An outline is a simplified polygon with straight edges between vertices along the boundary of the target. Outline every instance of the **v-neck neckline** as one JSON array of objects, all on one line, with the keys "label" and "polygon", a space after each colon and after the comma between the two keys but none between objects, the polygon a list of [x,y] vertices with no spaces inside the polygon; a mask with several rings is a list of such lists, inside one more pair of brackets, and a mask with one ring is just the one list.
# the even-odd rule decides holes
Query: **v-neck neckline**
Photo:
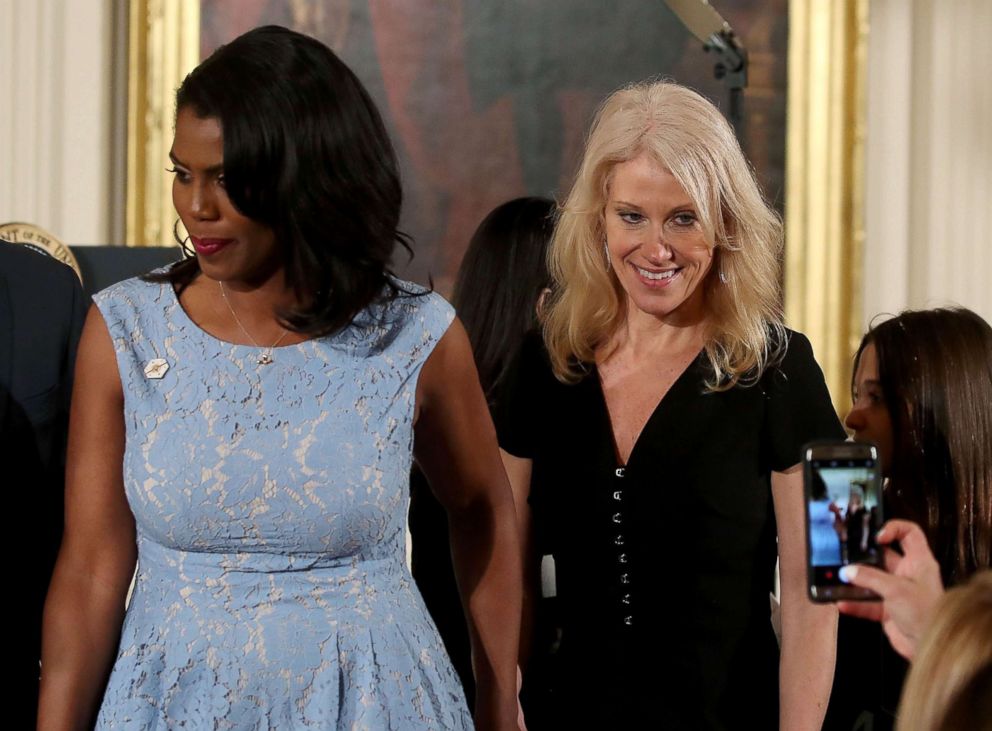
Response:
[{"label": "v-neck neckline", "polygon": [[706,349],[702,347],[688,363],[657,402],[635,438],[626,460],[622,460],[618,445],[615,429],[598,366],[593,363],[591,375],[605,422],[610,444],[612,455],[617,467],[628,468],[644,439],[666,404],[671,402],[670,396],[677,389],[681,388],[691,372],[696,371],[696,366]]}]

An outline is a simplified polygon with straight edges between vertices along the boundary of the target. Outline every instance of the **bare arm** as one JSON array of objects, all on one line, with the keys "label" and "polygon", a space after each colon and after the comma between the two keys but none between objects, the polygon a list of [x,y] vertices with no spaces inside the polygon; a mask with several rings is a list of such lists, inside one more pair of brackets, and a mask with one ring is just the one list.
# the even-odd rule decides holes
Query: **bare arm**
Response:
[{"label": "bare arm", "polygon": [[133,573],[136,557],[134,520],[124,494],[122,471],[124,444],[123,396],[111,337],[97,308],[90,307],[77,354],[67,458],[64,536],[45,606],[43,625],[42,668],[38,729],[46,730],[91,728],[118,643],[126,593]]},{"label": "bare arm", "polygon": [[530,654],[536,608],[541,596],[540,587],[540,562],[533,544],[530,507],[528,501],[530,491],[532,468],[532,460],[515,456],[501,449],[500,453],[509,482],[514,503],[517,521],[517,528],[523,561],[523,587],[519,663],[521,668],[525,668]]},{"label": "bare arm", "polygon": [[806,581],[802,472],[797,465],[784,472],[772,473],[772,490],[778,533],[781,585],[782,644],[779,676],[780,696],[780,728],[795,731],[821,728],[833,680],[836,650],[838,612],[832,604],[814,604],[807,596]]},{"label": "bare arm", "polygon": [[479,729],[517,729],[516,673],[521,605],[521,563],[513,501],[500,458],[494,427],[479,383],[468,338],[460,322],[456,319],[425,364],[418,383],[415,435],[415,454],[438,498],[448,513],[455,571],[468,623],[477,688],[475,719]]}]

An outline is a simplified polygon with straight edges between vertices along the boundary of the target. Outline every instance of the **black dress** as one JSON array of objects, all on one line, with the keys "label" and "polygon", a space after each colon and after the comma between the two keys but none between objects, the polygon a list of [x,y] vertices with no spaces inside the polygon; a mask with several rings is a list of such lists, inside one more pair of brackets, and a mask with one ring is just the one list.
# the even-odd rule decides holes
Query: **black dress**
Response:
[{"label": "black dress", "polygon": [[893,650],[879,623],[842,614],[839,619],[836,664],[832,691],[823,726],[823,731],[891,731],[895,725],[895,716],[909,663]]},{"label": "black dress", "polygon": [[792,332],[782,364],[767,370],[757,385],[706,394],[707,362],[702,353],[674,383],[647,422],[625,465],[618,465],[607,407],[595,368],[579,383],[567,386],[554,378],[539,336],[527,340],[495,412],[501,446],[511,454],[532,460],[531,504],[536,545],[541,554],[554,556],[562,635],[548,692],[557,728],[778,728],[778,648],[770,621],[769,601],[776,557],[776,532],[769,476],[799,463],[802,444],[813,439],[845,437],[806,337]]}]

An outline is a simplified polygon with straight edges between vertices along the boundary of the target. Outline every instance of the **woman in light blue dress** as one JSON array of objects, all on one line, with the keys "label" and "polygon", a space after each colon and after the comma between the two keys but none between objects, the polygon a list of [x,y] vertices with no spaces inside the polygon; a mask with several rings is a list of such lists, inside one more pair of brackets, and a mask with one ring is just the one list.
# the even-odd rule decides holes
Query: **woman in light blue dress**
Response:
[{"label": "woman in light blue dress", "polygon": [[809,537],[812,566],[840,566],[843,562],[841,538],[839,528],[843,525],[840,516],[840,510],[829,496],[826,484],[819,472],[814,470],[812,480],[811,500],[806,504],[809,515]]},{"label": "woman in light blue dress", "polygon": [[[450,514],[452,548],[471,635],[477,687],[474,715],[479,728],[516,728],[515,672],[521,585],[513,506],[465,332],[440,296],[389,275],[388,265],[397,241],[401,194],[394,155],[377,110],[352,72],[325,45],[285,29],[269,27],[251,31],[218,50],[186,78],[177,95],[173,198],[195,256],[164,270],[111,287],[95,296],[80,347],[70,435],[66,534],[46,608],[40,727],[75,728],[94,722],[99,729],[464,729],[474,725],[459,683],[405,565],[405,526],[410,462],[415,455]],[[138,572],[127,613],[123,604],[136,560]]]},{"label": "woman in light blue dress", "polygon": [[843,563],[841,541],[836,527],[837,519],[834,504],[828,499],[812,501],[808,504],[811,548],[811,560],[813,566],[839,566]]}]

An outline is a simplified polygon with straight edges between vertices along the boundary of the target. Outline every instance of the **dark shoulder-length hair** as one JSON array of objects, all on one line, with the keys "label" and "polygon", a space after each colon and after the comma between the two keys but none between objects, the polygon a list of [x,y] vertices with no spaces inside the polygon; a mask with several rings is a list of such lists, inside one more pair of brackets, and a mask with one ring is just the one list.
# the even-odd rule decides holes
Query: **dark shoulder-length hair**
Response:
[{"label": "dark shoulder-length hair", "polygon": [[[300,304],[294,309],[277,313],[287,327],[304,334],[325,335],[346,327],[358,312],[384,293],[393,297],[399,292],[388,269],[397,243],[409,250],[408,239],[398,228],[402,194],[396,158],[378,109],[357,77],[329,48],[315,39],[282,27],[268,26],[251,30],[219,48],[187,76],[176,93],[176,110],[191,109],[198,117],[219,119],[223,134],[225,187],[232,204],[245,216],[273,228],[288,283]],[[158,277],[182,290],[199,272],[196,259],[191,257]]]},{"label": "dark shoulder-length hair", "polygon": [[992,542],[992,327],[978,315],[964,308],[907,311],[872,328],[863,338],[854,363],[870,343],[876,349],[880,386],[892,421],[893,453],[887,499],[891,516],[909,518],[923,526],[946,583],[958,583],[979,569],[989,567]]},{"label": "dark shoulder-length hair", "polygon": [[522,197],[502,204],[489,213],[474,233],[457,275],[452,301],[468,333],[484,391],[491,403],[492,396],[528,331],[537,326],[537,306],[543,292],[550,282],[546,258],[548,244],[553,231],[555,204],[552,200],[540,197]]}]

